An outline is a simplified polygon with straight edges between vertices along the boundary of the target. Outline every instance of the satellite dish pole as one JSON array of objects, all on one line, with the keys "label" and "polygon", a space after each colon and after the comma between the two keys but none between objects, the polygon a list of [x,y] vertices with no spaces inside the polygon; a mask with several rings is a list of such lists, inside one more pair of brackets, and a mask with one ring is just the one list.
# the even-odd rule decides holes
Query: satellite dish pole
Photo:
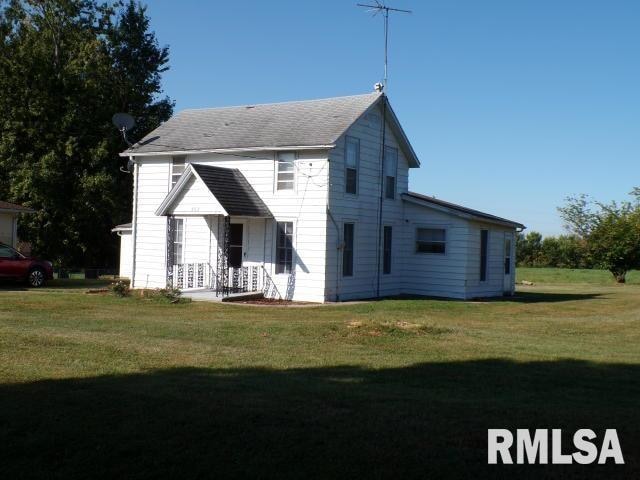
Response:
[{"label": "satellite dish pole", "polygon": [[[130,114],[124,113],[115,113],[112,118],[112,122],[120,132],[124,140],[130,148],[133,145],[127,137],[127,131],[131,130],[135,125],[135,120]],[[126,170],[120,166],[120,171],[124,173],[132,173],[130,169],[133,163],[130,155]]]},{"label": "satellite dish pole", "polygon": [[389,20],[389,12],[408,13],[408,14],[413,13],[409,10],[406,10],[390,7],[386,5],[378,0],[374,0],[376,5],[358,3],[357,6],[370,9],[367,11],[373,12],[373,17],[380,13],[384,16],[384,75],[382,87],[386,89],[388,81],[388,42]]}]

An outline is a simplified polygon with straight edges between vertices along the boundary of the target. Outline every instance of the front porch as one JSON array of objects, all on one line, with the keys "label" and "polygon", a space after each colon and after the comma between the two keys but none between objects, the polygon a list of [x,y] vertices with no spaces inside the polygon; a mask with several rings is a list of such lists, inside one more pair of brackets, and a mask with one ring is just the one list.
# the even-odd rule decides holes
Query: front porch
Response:
[{"label": "front porch", "polygon": [[179,289],[184,292],[200,292],[204,295],[222,299],[237,294],[261,293],[268,298],[283,298],[271,277],[270,270],[273,263],[273,238],[275,234],[276,224],[270,211],[238,170],[204,165],[190,164],[155,213],[167,217],[166,276],[166,287]]}]

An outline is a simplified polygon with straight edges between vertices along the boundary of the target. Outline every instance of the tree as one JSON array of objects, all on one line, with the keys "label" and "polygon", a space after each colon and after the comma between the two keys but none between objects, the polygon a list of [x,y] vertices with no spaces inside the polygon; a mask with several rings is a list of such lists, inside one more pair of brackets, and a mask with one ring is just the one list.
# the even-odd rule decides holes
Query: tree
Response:
[{"label": "tree", "polygon": [[531,231],[526,236],[520,232],[516,238],[516,260],[518,265],[527,266],[532,266],[536,265],[541,252],[542,235],[539,232]]},{"label": "tree", "polygon": [[588,253],[597,265],[610,271],[618,283],[625,283],[628,270],[640,267],[640,190],[636,189],[630,194],[635,197],[633,202],[612,203],[606,204],[591,201],[587,196],[569,197],[565,206],[558,209],[561,215],[569,229],[585,242]]},{"label": "tree", "polygon": [[149,21],[144,8],[135,2],[102,4],[94,0],[0,0],[0,112],[0,170],[8,173],[0,177],[0,198],[25,204],[35,209],[35,214],[25,217],[20,230],[21,237],[31,242],[35,252],[63,264],[79,266],[105,266],[115,264],[117,243],[110,231],[112,225],[130,220],[132,177],[118,170],[123,163],[117,154],[126,147],[110,121],[114,112],[125,111],[134,114],[139,126],[132,134],[133,139],[157,126],[172,114],[173,103],[167,98],[159,99],[161,73],[167,69],[168,49],[159,47],[153,33],[148,31]]}]

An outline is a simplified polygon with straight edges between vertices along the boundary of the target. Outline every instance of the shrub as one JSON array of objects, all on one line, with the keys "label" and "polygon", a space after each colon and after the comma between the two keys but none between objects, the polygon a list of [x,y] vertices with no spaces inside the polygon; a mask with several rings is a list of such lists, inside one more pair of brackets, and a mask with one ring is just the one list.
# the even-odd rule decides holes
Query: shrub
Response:
[{"label": "shrub", "polygon": [[110,284],[109,288],[112,293],[116,296],[121,297],[126,297],[130,295],[130,288],[128,282],[121,280],[114,283]]},{"label": "shrub", "polygon": [[167,301],[171,303],[179,303],[184,301],[188,299],[180,298],[182,293],[179,289],[168,287],[167,288],[150,290],[144,290],[141,295],[145,298]]}]

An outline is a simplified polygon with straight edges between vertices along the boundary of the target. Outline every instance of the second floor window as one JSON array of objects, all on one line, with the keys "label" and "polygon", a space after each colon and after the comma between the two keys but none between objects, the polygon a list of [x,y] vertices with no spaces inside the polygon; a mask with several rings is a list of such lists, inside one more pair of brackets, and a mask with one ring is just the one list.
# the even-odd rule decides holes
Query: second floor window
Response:
[{"label": "second floor window", "polygon": [[346,137],[345,148],[345,189],[346,193],[357,194],[359,155],[359,140],[352,137]]},{"label": "second floor window", "polygon": [[176,156],[172,158],[171,171],[171,187],[173,188],[184,171],[185,169],[185,156]]},{"label": "second floor window", "polygon": [[397,149],[390,147],[385,147],[383,163],[384,176],[383,181],[385,198],[390,199],[395,199],[396,191],[396,181],[398,157],[398,153]]},{"label": "second floor window", "polygon": [[277,155],[277,181],[276,190],[294,190],[295,163],[296,156],[295,152],[279,152]]}]

